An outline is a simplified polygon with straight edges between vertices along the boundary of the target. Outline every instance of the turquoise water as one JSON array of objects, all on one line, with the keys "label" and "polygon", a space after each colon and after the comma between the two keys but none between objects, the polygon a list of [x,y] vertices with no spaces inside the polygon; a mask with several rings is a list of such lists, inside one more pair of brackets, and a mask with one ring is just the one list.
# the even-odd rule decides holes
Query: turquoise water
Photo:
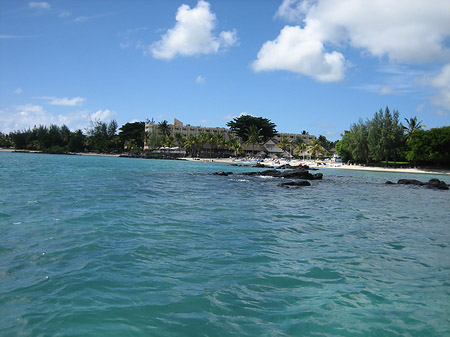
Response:
[{"label": "turquoise water", "polygon": [[[209,174],[221,170],[241,172],[249,169],[210,163],[76,156],[60,156],[37,154],[0,153],[0,336],[450,336],[450,192],[400,185],[384,185],[385,181],[412,177],[427,181],[431,176],[322,169],[324,180],[312,182],[312,186],[295,189],[279,188],[275,179],[234,175],[226,177]],[[432,176],[449,182],[449,176]]]}]

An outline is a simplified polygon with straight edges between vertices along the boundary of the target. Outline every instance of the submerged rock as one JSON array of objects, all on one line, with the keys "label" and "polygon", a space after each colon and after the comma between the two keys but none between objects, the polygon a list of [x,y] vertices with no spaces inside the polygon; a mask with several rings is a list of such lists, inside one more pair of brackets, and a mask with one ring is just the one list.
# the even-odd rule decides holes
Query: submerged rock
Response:
[{"label": "submerged rock", "polygon": [[426,183],[418,181],[419,180],[411,179],[401,179],[396,183],[400,184],[413,185],[425,185]]},{"label": "submerged rock", "polygon": [[231,175],[234,173],[232,172],[228,172],[221,171],[217,172],[214,172],[213,175],[226,176]]},{"label": "submerged rock", "polygon": [[[397,184],[408,185],[424,186],[428,188],[443,190],[449,190],[449,186],[443,181],[441,181],[438,179],[432,178],[434,179],[431,179],[427,182],[422,182],[418,180],[414,179],[402,179],[398,180]],[[392,182],[387,180],[386,184],[395,184]]]},{"label": "submerged rock", "polygon": [[289,188],[290,187],[310,186],[312,185],[307,181],[302,181],[298,180],[300,181],[291,181],[278,184],[278,186],[283,187]]}]

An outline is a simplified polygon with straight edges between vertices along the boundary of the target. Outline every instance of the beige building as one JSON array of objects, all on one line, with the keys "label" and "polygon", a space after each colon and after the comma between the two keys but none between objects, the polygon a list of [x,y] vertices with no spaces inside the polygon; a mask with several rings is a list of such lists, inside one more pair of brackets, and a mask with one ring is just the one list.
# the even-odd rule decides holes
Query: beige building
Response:
[{"label": "beige building", "polygon": [[[231,138],[231,132],[229,129],[218,127],[207,127],[197,126],[185,125],[180,121],[174,118],[174,124],[168,124],[173,136],[177,133],[179,133],[184,137],[191,135],[197,135],[201,133],[220,133],[224,134],[226,140]],[[148,134],[155,133],[161,136],[161,132],[160,132],[158,123],[147,123],[145,126],[145,132]]]},{"label": "beige building", "polygon": [[[174,117],[174,124],[168,124],[172,134],[180,133],[184,137],[191,135],[197,135],[201,133],[209,133],[213,134],[222,133],[225,139],[230,139],[234,136],[230,129],[221,127],[208,127],[185,125]],[[316,137],[312,135],[306,134],[278,133],[274,138],[269,140],[264,144],[256,147],[258,151],[264,151],[268,153],[279,153],[283,152],[277,145],[282,137],[286,137],[291,143],[295,143],[297,139],[301,138],[306,143],[311,143]],[[158,123],[147,123],[145,126],[145,132],[148,134],[156,134],[161,137],[161,134]],[[249,146],[245,146],[246,151],[248,151],[252,148]],[[148,149],[147,143],[144,143],[144,149]]]}]

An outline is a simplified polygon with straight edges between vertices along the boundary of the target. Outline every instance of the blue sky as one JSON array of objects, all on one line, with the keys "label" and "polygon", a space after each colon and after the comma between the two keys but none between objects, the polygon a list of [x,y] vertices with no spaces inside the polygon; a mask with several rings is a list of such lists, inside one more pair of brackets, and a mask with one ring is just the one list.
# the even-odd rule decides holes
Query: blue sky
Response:
[{"label": "blue sky", "polygon": [[277,126],[278,131],[299,133],[305,130],[317,136],[321,134],[332,140],[339,139],[341,133],[360,118],[371,118],[376,111],[387,106],[400,112],[401,119],[416,116],[429,128],[450,125],[450,0],[420,0],[307,0],[274,0],[146,1],[104,0],[80,1],[60,0],[38,1],[2,0],[0,4],[0,132],[8,132],[41,124],[66,124],[73,130],[88,127],[90,120],[116,120],[120,125],[132,121],[149,119],[173,121],[174,117],[189,125],[223,126],[234,117],[245,114],[270,118]]}]

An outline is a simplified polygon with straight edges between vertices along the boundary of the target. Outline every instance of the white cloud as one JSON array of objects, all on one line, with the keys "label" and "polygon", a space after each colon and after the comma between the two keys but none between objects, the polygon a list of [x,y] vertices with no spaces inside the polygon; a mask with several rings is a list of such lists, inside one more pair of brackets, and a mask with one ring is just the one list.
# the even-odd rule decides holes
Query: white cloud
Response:
[{"label": "white cloud", "polygon": [[37,2],[31,1],[33,2],[29,2],[28,5],[31,8],[35,9],[39,9],[48,10],[52,8],[48,2]]},{"label": "white cloud", "polygon": [[42,97],[38,97],[38,98],[46,100],[48,100],[47,104],[61,106],[77,106],[81,105],[85,100],[86,102],[86,98],[80,97],[78,96],[73,98],[69,98],[63,97],[65,98],[59,98],[51,96],[46,96]]},{"label": "white cloud", "polygon": [[[275,40],[266,42],[261,49],[253,66],[256,71],[269,70],[286,70],[312,77],[320,81],[337,81],[342,79],[345,68],[345,60],[342,50],[348,47],[355,48],[368,55],[375,57],[386,57],[395,62],[423,63],[448,59],[450,55],[447,41],[450,36],[450,0],[436,0],[429,2],[422,0],[379,0],[375,1],[355,0],[306,0],[284,0],[275,16],[296,23],[300,26],[286,26]],[[312,68],[319,70],[320,75],[315,75]],[[340,48],[341,52],[333,49]]]},{"label": "white cloud", "polygon": [[203,84],[207,81],[206,80],[203,76],[199,75],[198,75],[196,79],[196,83]]},{"label": "white cloud", "polygon": [[450,111],[450,63],[443,67],[440,73],[436,76],[430,79],[428,82],[432,87],[437,89],[436,95],[432,97],[431,102],[436,105],[440,106]]},{"label": "white cloud", "polygon": [[262,47],[257,56],[257,60],[253,63],[253,69],[256,71],[285,70],[305,75],[312,77],[321,82],[330,82],[339,81],[344,78],[345,68],[345,60],[343,54],[336,52],[326,53],[322,42],[316,35],[313,28],[308,28],[303,29],[297,26],[285,26],[278,37],[273,41],[267,41]]},{"label": "white cloud", "polygon": [[195,8],[191,8],[184,4],[179,7],[176,16],[176,24],[163,35],[160,41],[155,42],[147,49],[146,53],[151,53],[154,58],[170,60],[178,55],[183,56],[192,56],[202,54],[212,54],[216,53],[220,50],[237,44],[237,34],[235,30],[231,31],[223,31],[217,37],[213,33],[217,22],[215,14],[210,11],[210,6],[208,2],[200,0]]},{"label": "white cloud", "polygon": [[314,2],[310,1],[288,0],[284,0],[280,6],[275,16],[276,18],[280,18],[293,23],[300,22],[303,17],[308,11]]},{"label": "white cloud", "polygon": [[26,129],[41,125],[45,125],[47,126],[51,124],[61,125],[65,124],[73,131],[78,129],[82,130],[89,126],[91,121],[96,120],[105,121],[116,113],[109,110],[99,110],[96,112],[91,114],[87,111],[76,111],[65,114],[54,114],[44,109],[43,105],[27,104],[25,105],[15,106],[0,110],[0,132],[8,133],[13,131]]},{"label": "white cloud", "polygon": [[106,120],[115,114],[115,112],[113,112],[107,109],[103,110],[99,110],[89,116],[91,121],[104,121]]},{"label": "white cloud", "polygon": [[24,91],[20,88],[17,88],[14,92],[15,94],[19,94],[23,92]]}]

